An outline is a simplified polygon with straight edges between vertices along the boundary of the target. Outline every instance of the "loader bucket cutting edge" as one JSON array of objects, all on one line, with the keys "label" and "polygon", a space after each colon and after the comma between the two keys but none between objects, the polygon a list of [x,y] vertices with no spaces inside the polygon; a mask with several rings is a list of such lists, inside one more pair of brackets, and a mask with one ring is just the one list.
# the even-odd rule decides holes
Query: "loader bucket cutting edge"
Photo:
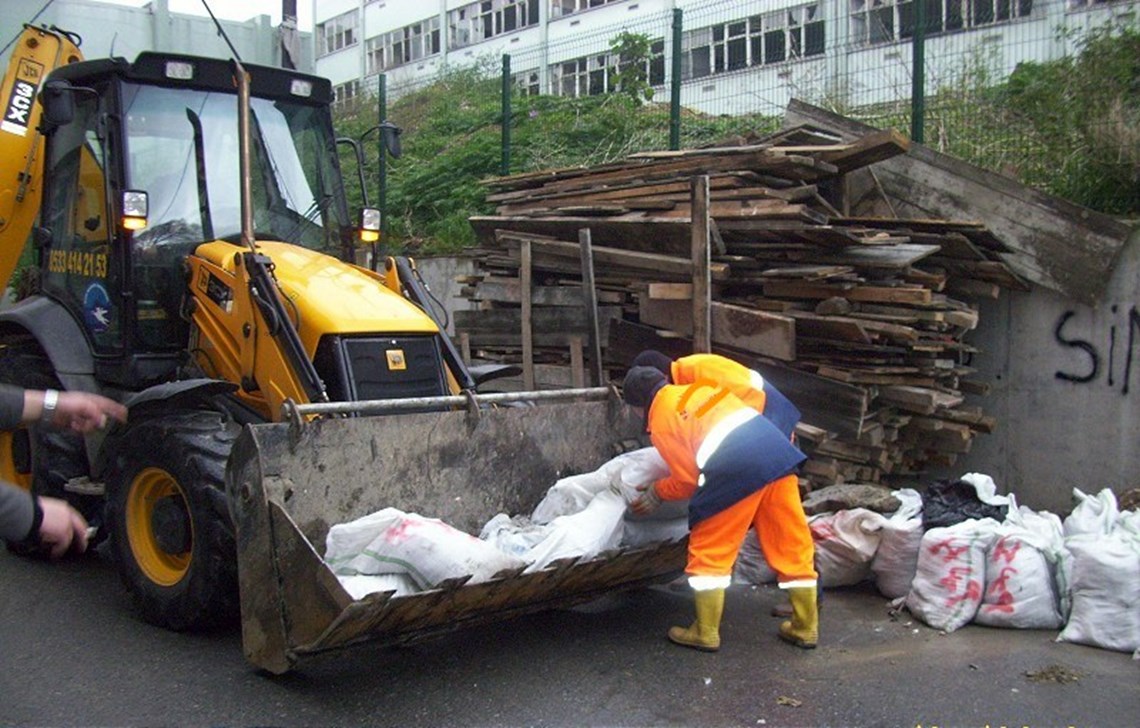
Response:
[{"label": "loader bucket cutting edge", "polygon": [[510,572],[473,585],[463,577],[408,597],[376,593],[354,602],[322,559],[328,528],[388,507],[437,519],[474,535],[496,513],[529,514],[558,478],[594,470],[619,453],[640,445],[641,421],[615,398],[495,409],[475,419],[460,411],[315,420],[298,433],[285,424],[248,425],[235,445],[227,468],[227,488],[235,522],[244,650],[250,662],[272,673],[286,672],[305,656],[368,641],[389,645],[414,641],[459,628],[488,623],[554,607],[573,605],[619,590],[666,581],[680,572],[685,562],[685,540],[610,552],[589,559],[562,561],[534,573]]}]

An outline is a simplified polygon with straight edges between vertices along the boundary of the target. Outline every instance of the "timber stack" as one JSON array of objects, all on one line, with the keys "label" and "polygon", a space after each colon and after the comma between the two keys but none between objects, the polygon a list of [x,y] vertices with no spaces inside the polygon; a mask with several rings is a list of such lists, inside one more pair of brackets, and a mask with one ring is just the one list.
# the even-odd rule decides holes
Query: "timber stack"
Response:
[{"label": "timber stack", "polygon": [[[979,221],[863,217],[846,206],[845,175],[906,151],[909,142],[895,131],[875,131],[846,144],[816,127],[804,125],[730,146],[638,154],[619,163],[514,175],[485,182],[497,214],[470,218],[478,238],[477,273],[466,280],[463,294],[475,308],[456,312],[456,334],[471,359],[522,365],[536,387],[593,384],[583,363],[600,353],[595,371],[605,383],[620,378],[636,352],[651,347],[674,356],[692,353],[695,309],[706,315],[711,348],[757,369],[799,406],[804,416],[797,435],[809,458],[801,475],[807,489],[844,482],[883,483],[953,463],[978,434],[993,430],[995,419],[965,400],[967,394],[984,394],[987,385],[974,379],[967,333],[978,325],[978,301],[997,298],[1003,288],[1028,288],[1001,259],[1009,249]],[[693,292],[702,290],[697,240],[708,242],[706,308],[694,307]]]}]

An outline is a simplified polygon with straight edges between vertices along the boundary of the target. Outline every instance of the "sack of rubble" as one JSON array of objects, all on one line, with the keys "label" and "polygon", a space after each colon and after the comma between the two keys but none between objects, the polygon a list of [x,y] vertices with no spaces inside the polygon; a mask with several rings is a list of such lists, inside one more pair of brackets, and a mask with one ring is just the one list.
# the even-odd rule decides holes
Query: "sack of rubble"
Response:
[{"label": "sack of rubble", "polygon": [[531,573],[545,568],[556,560],[566,558],[592,558],[605,551],[618,548],[623,534],[623,518],[626,508],[626,502],[619,494],[607,489],[597,494],[581,512],[557,517],[546,526],[543,538],[520,556],[528,565],[526,572]]},{"label": "sack of rubble", "polygon": [[732,577],[733,583],[753,584],[759,585],[777,582],[777,575],[767,563],[762,553],[755,529],[750,529],[739,551],[733,568]]},{"label": "sack of rubble", "polygon": [[907,609],[925,624],[949,633],[973,621],[981,604],[984,592],[986,572],[986,553],[994,539],[999,523],[991,518],[967,520],[951,526],[931,529],[925,532],[921,542],[915,576],[905,602]]},{"label": "sack of rubble", "polygon": [[338,575],[337,579],[342,586],[354,600],[360,600],[371,594],[386,592],[392,592],[391,597],[398,597],[411,595],[420,591],[414,580],[406,573],[399,574],[378,574]]},{"label": "sack of rubble", "polygon": [[[656,518],[631,517],[631,511],[625,510],[623,533],[621,544],[626,547],[637,547],[664,542],[671,542],[679,540],[687,536],[689,532],[687,509],[688,500],[684,500],[684,510],[667,518],[660,517]],[[667,502],[657,509],[659,511],[669,506],[671,502]]]},{"label": "sack of rubble", "polygon": [[548,535],[551,527],[547,524],[534,524],[529,517],[521,515],[510,516],[505,513],[498,513],[484,525],[478,538],[493,545],[501,551],[522,558]]},{"label": "sack of rubble", "polygon": [[325,561],[337,576],[351,576],[363,574],[408,574],[419,589],[429,589],[448,579],[470,575],[469,584],[487,581],[503,569],[517,569],[526,565],[522,559],[506,554],[492,545],[436,519],[391,508],[386,508],[350,522],[334,525],[329,531],[326,541]]},{"label": "sack of rubble", "polygon": [[922,518],[922,497],[915,489],[902,489],[891,492],[900,502],[900,507],[882,522],[879,544],[870,565],[876,588],[884,596],[890,599],[905,597],[909,592],[916,572],[920,546],[924,532]]},{"label": "sack of rubble", "polygon": [[636,487],[642,483],[651,482],[668,474],[668,468],[654,447],[646,447],[616,456],[594,471],[570,476],[560,479],[550,488],[531,514],[531,520],[537,524],[546,524],[561,516],[579,513],[601,492],[608,489],[621,494],[628,502],[637,496]]},{"label": "sack of rubble", "polygon": [[[625,514],[625,537],[622,542],[627,545],[640,545],[665,540],[675,540],[688,534],[688,499],[664,501],[654,510],[642,516],[627,510]],[[650,487],[657,481],[669,475],[669,468],[654,446],[630,453],[631,458],[625,462],[611,483],[611,489],[620,494],[627,504],[642,494],[644,488]]]},{"label": "sack of rubble", "polygon": [[1037,512],[1024,507],[1018,508],[1011,494],[1010,511],[1005,521],[997,528],[994,539],[986,553],[986,587],[982,602],[974,621],[985,626],[1028,629],[1058,629],[1065,623],[1057,578],[1065,551],[1060,517],[1047,512]]},{"label": "sack of rubble", "polygon": [[871,563],[879,546],[882,527],[886,519],[883,515],[865,508],[854,508],[815,516],[808,521],[815,547],[815,559],[821,585],[827,587],[855,585],[867,579],[870,575]]},{"label": "sack of rubble", "polygon": [[[1140,601],[1140,517],[1134,512],[1120,515],[1115,498],[1109,489],[1094,498],[1085,497],[1066,521],[1075,517],[1074,535],[1065,537],[1065,546],[1071,556],[1071,609],[1067,622],[1057,639],[1140,655],[1140,610],[1136,606]],[[1110,527],[1104,520],[1105,514],[1111,514],[1115,519]],[[1086,505],[1086,511],[1078,515],[1076,511]]]},{"label": "sack of rubble", "polygon": [[1077,535],[1107,535],[1114,530],[1120,515],[1118,503],[1114,492],[1108,488],[1103,489],[1096,495],[1089,495],[1074,487],[1073,493],[1076,504],[1073,509],[1063,522],[1063,535],[1066,539]]}]

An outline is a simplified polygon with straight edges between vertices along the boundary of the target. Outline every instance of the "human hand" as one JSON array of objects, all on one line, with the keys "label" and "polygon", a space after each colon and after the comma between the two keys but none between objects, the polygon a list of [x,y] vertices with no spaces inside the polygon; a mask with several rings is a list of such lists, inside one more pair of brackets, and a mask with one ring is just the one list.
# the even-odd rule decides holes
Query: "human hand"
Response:
[{"label": "human hand", "polygon": [[121,404],[103,396],[92,393],[79,391],[60,391],[55,410],[47,421],[51,424],[61,428],[69,428],[77,432],[85,433],[106,427],[112,419],[121,422],[127,422],[127,408]]},{"label": "human hand", "polygon": [[653,484],[638,486],[637,490],[642,493],[634,499],[630,504],[629,508],[635,515],[642,516],[647,515],[655,510],[661,505],[662,501]]},{"label": "human hand", "polygon": [[41,548],[49,554],[51,558],[58,559],[70,551],[81,553],[87,549],[87,523],[83,516],[63,500],[47,497],[38,497],[43,516],[39,534]]}]

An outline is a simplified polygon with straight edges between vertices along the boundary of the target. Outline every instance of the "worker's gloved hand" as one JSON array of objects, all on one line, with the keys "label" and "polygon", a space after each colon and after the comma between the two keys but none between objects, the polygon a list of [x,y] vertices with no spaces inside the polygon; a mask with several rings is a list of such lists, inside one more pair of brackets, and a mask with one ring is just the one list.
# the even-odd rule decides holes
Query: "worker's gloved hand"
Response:
[{"label": "worker's gloved hand", "polygon": [[647,515],[657,509],[661,505],[662,501],[653,484],[643,486],[639,486],[638,489],[641,493],[630,503],[630,510],[635,514],[641,516]]}]

